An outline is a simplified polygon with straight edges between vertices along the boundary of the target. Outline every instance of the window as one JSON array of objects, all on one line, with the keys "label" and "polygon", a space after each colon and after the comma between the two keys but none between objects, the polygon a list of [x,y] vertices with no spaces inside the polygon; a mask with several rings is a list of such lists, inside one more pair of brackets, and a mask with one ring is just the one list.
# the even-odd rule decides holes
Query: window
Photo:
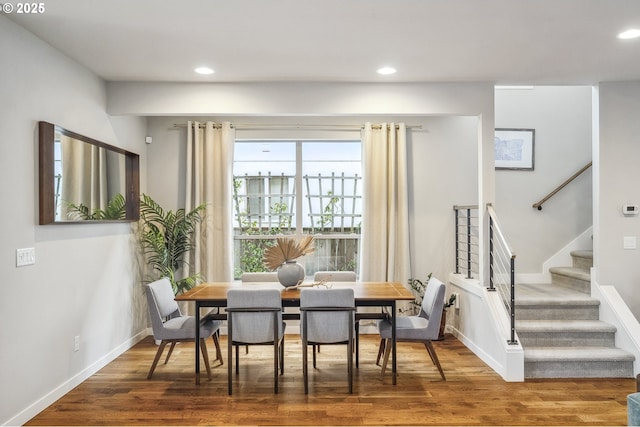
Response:
[{"label": "window", "polygon": [[265,248],[273,243],[276,236],[291,235],[299,237],[306,234],[314,234],[316,251],[300,260],[309,276],[320,270],[342,270],[357,271],[358,251],[362,205],[361,141],[236,141],[234,159],[234,196],[235,276],[239,278],[242,272],[263,271],[262,256]]}]

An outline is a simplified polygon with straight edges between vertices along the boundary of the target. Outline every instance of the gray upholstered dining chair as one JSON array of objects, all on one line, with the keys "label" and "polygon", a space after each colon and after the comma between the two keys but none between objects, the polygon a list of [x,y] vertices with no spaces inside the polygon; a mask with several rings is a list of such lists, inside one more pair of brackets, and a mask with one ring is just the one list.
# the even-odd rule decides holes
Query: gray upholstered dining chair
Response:
[{"label": "gray upholstered dining chair", "polygon": [[[353,351],[355,300],[353,289],[303,289],[300,294],[301,328],[303,359],[304,394],[308,394],[308,359],[307,346],[312,345],[341,344],[347,345],[347,366],[349,393],[353,393]],[[313,356],[313,367],[316,368],[316,355],[314,351]]]},{"label": "gray upholstered dining chair", "polygon": [[[177,342],[195,340],[195,316],[183,316],[175,299],[171,284],[168,278],[163,278],[146,285],[146,291],[149,313],[151,320],[154,339],[161,342],[147,377],[150,380],[167,343],[171,344],[164,363],[167,364]],[[223,363],[219,342],[219,328],[222,322],[208,319],[204,319],[200,325],[200,347],[207,371],[208,377],[211,378],[211,369],[205,339],[212,337],[216,350],[216,359]]]},{"label": "gray upholstered dining chair", "polygon": [[[444,373],[432,344],[432,340],[438,340],[440,325],[444,306],[445,284],[433,277],[429,281],[425,291],[419,315],[415,316],[396,316],[396,342],[423,342],[432,361],[439,371],[442,379],[446,380]],[[381,338],[376,364],[379,364],[383,352],[384,354],[381,375],[384,376],[385,371],[391,349],[392,325],[390,320],[386,319],[378,322],[378,327]]]},{"label": "gray upholstered dining chair", "polygon": [[[327,282],[355,282],[357,279],[357,274],[353,271],[317,271],[314,275],[314,282],[326,281]],[[355,325],[355,343],[356,367],[359,367],[359,334],[360,318],[356,310]],[[314,346],[313,351],[320,350],[320,346]]]},{"label": "gray upholstered dining chair", "polygon": [[236,373],[239,374],[239,345],[273,345],[274,351],[274,392],[278,394],[278,367],[280,367],[280,373],[284,373],[284,331],[286,326],[282,320],[282,305],[280,291],[275,289],[230,289],[227,293],[228,358],[228,394],[232,395],[232,368],[233,362],[232,349],[235,345]]},{"label": "gray upholstered dining chair", "polygon": [[[241,276],[241,282],[247,284],[259,284],[269,282],[279,283],[277,275],[277,272],[243,272]],[[248,355],[249,350],[249,346],[247,344],[245,347],[245,351]]]}]

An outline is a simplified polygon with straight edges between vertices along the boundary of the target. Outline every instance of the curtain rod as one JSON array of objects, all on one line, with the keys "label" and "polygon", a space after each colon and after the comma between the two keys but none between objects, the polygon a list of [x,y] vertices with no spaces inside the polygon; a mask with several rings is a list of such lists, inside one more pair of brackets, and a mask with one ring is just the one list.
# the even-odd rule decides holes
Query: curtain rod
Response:
[{"label": "curtain rod", "polygon": [[[231,127],[241,130],[279,130],[294,129],[317,130],[348,130],[359,131],[365,128],[363,125],[347,124],[349,125],[339,124],[329,124],[325,125],[309,124],[232,124]],[[422,125],[406,125],[406,129],[422,129]],[[174,124],[174,127],[187,127],[187,123],[182,123],[180,124]],[[380,129],[382,125],[378,124],[371,127],[375,129]],[[222,125],[218,123],[214,123],[214,127],[218,128]],[[200,123],[201,128],[205,127],[205,123]],[[399,128],[397,124],[395,128]]]}]

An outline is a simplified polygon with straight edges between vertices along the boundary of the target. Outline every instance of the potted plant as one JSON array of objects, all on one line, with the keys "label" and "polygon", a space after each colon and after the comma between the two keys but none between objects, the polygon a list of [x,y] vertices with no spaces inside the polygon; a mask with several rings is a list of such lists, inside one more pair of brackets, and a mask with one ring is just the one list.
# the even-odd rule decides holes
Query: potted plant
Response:
[{"label": "potted plant", "polygon": [[276,239],[276,244],[265,249],[263,260],[264,264],[269,270],[278,272],[278,279],[283,286],[288,287],[297,286],[304,280],[305,274],[304,268],[296,262],[296,259],[312,252],[315,250],[313,243],[314,240],[312,236],[306,235],[299,241],[291,237],[280,237]]},{"label": "potted plant", "polygon": [[160,205],[147,195],[143,194],[140,206],[141,228],[141,235],[140,242],[147,261],[157,275],[156,279],[162,277],[168,277],[172,284],[173,290],[176,295],[185,291],[200,283],[203,279],[200,273],[195,273],[183,278],[177,279],[177,272],[183,265],[185,256],[194,246],[193,242],[195,227],[202,219],[206,205],[202,204],[187,212],[183,209],[165,211]]},{"label": "potted plant", "polygon": [[[411,278],[408,281],[409,286],[416,297],[414,301],[410,301],[412,314],[417,315],[420,311],[426,287],[427,287],[433,273],[429,273],[426,279],[422,280]],[[444,332],[446,324],[446,319],[447,309],[453,305],[454,305],[457,298],[456,294],[452,293],[444,303],[444,307],[442,315],[438,339],[440,340],[444,339]]]}]

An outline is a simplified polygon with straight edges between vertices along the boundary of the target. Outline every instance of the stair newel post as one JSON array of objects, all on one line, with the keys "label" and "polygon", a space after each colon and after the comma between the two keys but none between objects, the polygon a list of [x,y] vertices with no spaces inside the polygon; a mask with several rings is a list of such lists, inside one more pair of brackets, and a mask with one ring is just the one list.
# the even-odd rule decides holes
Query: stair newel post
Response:
[{"label": "stair newel post", "polygon": [[510,339],[507,343],[511,345],[514,345],[518,343],[515,337],[516,330],[515,327],[515,256],[510,257],[510,319],[511,323],[510,327],[511,331]]},{"label": "stair newel post", "polygon": [[494,261],[493,256],[494,252],[493,245],[493,218],[489,214],[489,290],[491,291],[495,290],[494,283]]},{"label": "stair newel post", "polygon": [[471,210],[469,207],[467,210],[467,279],[471,279],[472,278],[471,269]]},{"label": "stair newel post", "polygon": [[456,207],[454,207],[455,213],[455,225],[454,230],[455,252],[455,273],[459,275],[459,235],[459,209]]}]

